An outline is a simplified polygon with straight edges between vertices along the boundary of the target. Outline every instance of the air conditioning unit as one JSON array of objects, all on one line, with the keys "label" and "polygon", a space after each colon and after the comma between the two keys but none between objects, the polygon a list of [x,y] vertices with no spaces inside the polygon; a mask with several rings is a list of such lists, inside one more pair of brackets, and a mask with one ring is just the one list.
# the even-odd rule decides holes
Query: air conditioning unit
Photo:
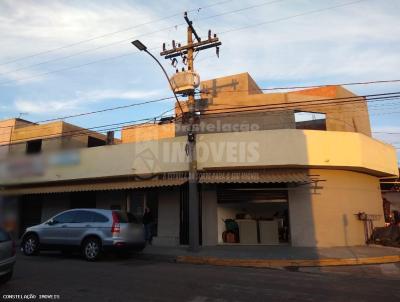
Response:
[{"label": "air conditioning unit", "polygon": [[188,94],[193,92],[200,84],[200,78],[198,74],[194,72],[188,71],[183,71],[175,74],[170,78],[171,85],[175,93],[180,94]]}]

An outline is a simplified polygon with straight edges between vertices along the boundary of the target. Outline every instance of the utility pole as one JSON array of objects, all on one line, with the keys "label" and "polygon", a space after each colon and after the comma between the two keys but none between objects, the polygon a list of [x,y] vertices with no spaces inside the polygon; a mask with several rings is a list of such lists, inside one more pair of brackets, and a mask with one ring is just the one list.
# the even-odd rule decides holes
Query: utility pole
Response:
[{"label": "utility pole", "polygon": [[[198,80],[197,86],[199,83],[199,79],[194,69],[194,52],[198,52],[210,48],[216,47],[217,55],[219,55],[219,46],[222,44],[215,34],[211,37],[211,30],[208,31],[208,39],[203,41],[201,39],[194,28],[192,22],[188,17],[185,11],[184,18],[187,24],[187,45],[181,46],[180,44],[176,45],[175,41],[172,41],[172,49],[166,50],[164,42],[163,47],[163,51],[159,54],[167,59],[172,59],[172,65],[175,67],[177,63],[176,57],[181,57],[184,65],[187,65],[187,72],[183,68],[181,72],[177,71],[176,73],[170,80],[175,93],[187,96],[188,113],[187,116],[182,115],[182,123],[188,122],[187,133],[188,142],[187,143],[187,154],[189,158],[189,168],[188,166],[189,182],[189,249],[192,251],[198,251],[200,247],[199,240],[199,221],[200,213],[198,183],[196,148],[196,127],[193,127],[198,120],[196,114],[195,83],[195,75]],[[179,78],[186,78],[185,88],[180,89],[180,82]],[[197,41],[193,42],[193,35]],[[174,82],[174,77],[178,80]]]}]

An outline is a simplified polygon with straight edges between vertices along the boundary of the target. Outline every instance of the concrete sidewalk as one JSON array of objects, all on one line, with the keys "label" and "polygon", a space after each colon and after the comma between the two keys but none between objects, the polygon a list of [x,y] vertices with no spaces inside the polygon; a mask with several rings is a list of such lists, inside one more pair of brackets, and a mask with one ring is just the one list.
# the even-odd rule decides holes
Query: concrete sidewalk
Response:
[{"label": "concrete sidewalk", "polygon": [[355,265],[376,264],[400,262],[400,249],[373,245],[367,246],[322,248],[292,247],[288,245],[274,246],[247,246],[225,245],[224,246],[204,247],[198,252],[189,252],[187,247],[169,247],[147,246],[143,252],[141,257],[148,258],[155,258],[169,260],[184,263],[204,264],[228,266],[263,267],[297,267],[320,266]]}]

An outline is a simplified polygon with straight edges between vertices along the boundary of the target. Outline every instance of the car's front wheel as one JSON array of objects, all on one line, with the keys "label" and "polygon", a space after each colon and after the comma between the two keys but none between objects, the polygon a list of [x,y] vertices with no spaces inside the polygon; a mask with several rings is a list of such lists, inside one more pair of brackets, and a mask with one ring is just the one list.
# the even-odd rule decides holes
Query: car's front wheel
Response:
[{"label": "car's front wheel", "polygon": [[28,235],[23,241],[22,246],[23,253],[27,256],[29,256],[36,255],[39,251],[39,240],[37,236],[37,235],[31,234],[32,235]]},{"label": "car's front wheel", "polygon": [[95,261],[99,259],[101,255],[101,249],[102,249],[100,240],[99,239],[92,237],[94,238],[89,238],[85,240],[82,247],[82,251],[84,256],[86,260],[91,261]]}]

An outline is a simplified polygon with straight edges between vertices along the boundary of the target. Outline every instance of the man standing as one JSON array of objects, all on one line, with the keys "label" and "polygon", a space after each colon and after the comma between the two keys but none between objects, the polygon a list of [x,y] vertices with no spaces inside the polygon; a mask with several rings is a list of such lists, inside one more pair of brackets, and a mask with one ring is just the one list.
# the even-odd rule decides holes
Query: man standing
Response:
[{"label": "man standing", "polygon": [[145,229],[145,238],[147,242],[151,245],[152,243],[153,231],[154,219],[152,213],[148,207],[146,207],[145,210],[143,217],[143,222]]}]

